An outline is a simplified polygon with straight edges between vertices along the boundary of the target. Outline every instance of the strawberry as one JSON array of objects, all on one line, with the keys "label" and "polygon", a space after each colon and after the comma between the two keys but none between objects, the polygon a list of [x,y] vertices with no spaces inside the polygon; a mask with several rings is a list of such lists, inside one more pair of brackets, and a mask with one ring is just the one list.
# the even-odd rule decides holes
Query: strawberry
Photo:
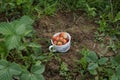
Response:
[{"label": "strawberry", "polygon": [[63,39],[63,43],[66,44],[67,42],[67,40],[65,39]]},{"label": "strawberry", "polygon": [[61,32],[59,35],[62,37],[63,37],[65,32]]},{"label": "strawberry", "polygon": [[56,45],[57,45],[57,41],[52,42]]},{"label": "strawberry", "polygon": [[62,40],[65,38],[61,37],[59,39],[60,41],[64,41]]},{"label": "strawberry", "polygon": [[61,32],[60,35],[61,37],[66,38],[67,38],[67,33],[65,32]]},{"label": "strawberry", "polygon": [[62,42],[58,41],[57,45],[61,46],[62,44]]},{"label": "strawberry", "polygon": [[55,36],[51,39],[54,41],[58,41],[59,40],[59,36]]}]

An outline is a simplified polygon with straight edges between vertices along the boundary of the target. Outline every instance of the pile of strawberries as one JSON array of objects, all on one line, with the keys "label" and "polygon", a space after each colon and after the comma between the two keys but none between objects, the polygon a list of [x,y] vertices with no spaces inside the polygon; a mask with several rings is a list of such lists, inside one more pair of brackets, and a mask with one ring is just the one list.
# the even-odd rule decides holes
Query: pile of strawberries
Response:
[{"label": "pile of strawberries", "polygon": [[69,40],[66,32],[61,32],[59,35],[55,36],[52,37],[52,40],[54,44],[60,46],[66,44]]}]

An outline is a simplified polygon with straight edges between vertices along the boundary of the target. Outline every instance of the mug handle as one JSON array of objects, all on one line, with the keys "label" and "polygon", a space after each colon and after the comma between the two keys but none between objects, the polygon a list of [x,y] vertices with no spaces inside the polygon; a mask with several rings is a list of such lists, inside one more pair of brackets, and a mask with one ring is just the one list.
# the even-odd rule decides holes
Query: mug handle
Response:
[{"label": "mug handle", "polygon": [[54,45],[50,45],[52,46],[49,46],[49,50],[52,52],[56,52],[55,46]]}]

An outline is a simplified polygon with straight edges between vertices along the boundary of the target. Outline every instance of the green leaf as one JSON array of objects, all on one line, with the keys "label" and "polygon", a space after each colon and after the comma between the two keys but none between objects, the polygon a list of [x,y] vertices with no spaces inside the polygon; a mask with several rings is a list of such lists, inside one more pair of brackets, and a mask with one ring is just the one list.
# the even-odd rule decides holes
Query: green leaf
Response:
[{"label": "green leaf", "polygon": [[20,75],[20,74],[22,71],[19,65],[15,63],[10,63],[4,60],[0,60],[0,80],[12,80],[12,77],[15,75]]},{"label": "green leaf", "polygon": [[20,80],[29,80],[29,77],[31,77],[31,74],[27,71],[22,72],[22,75],[20,76]]},{"label": "green leaf", "polygon": [[24,16],[19,19],[14,21],[13,21],[9,23],[3,22],[4,23],[0,23],[0,33],[3,34],[3,35],[5,39],[5,43],[9,51],[10,50],[16,48],[19,46],[20,46],[21,39],[24,37],[29,35],[29,36],[33,33],[31,33],[33,30],[32,23],[34,22],[31,18],[27,16]]},{"label": "green leaf", "polygon": [[20,80],[45,80],[43,76],[40,74],[29,73],[27,70],[25,73],[24,71],[20,77]]},{"label": "green leaf", "polygon": [[22,24],[24,24],[26,29],[25,28],[24,36],[28,36],[32,34],[29,33],[33,32],[34,29],[33,29],[32,25],[34,21],[29,17],[28,16],[25,16],[21,17],[22,18],[18,21]]},{"label": "green leaf", "polygon": [[3,70],[0,70],[0,80],[12,80],[12,76],[8,71],[7,69]]},{"label": "green leaf", "polygon": [[11,27],[11,25],[9,23],[3,22],[1,23],[0,24],[0,33],[7,36],[13,34]]},{"label": "green leaf", "polygon": [[20,80],[45,80],[43,76],[41,75],[28,73],[23,73],[21,77],[20,76]]},{"label": "green leaf", "polygon": [[116,16],[114,22],[118,21],[119,19],[120,21],[120,11],[119,11]]},{"label": "green leaf", "polygon": [[31,47],[38,48],[42,47],[38,44],[34,43],[31,43],[27,46]]},{"label": "green leaf", "polygon": [[43,76],[38,74],[33,74],[30,78],[30,80],[45,80]]},{"label": "green leaf", "polygon": [[40,56],[34,55],[31,56],[34,58],[34,59],[42,61],[42,60],[46,60],[47,56],[47,54],[41,54]]},{"label": "green leaf", "polygon": [[90,62],[96,62],[98,59],[98,57],[95,52],[91,51],[89,51],[89,53],[87,57],[87,61]]},{"label": "green leaf", "polygon": [[86,58],[82,57],[79,62],[81,62],[79,63],[83,66],[84,70],[86,68],[88,64]]},{"label": "green leaf", "polygon": [[119,80],[117,76],[114,74],[113,74],[111,78],[111,80]]},{"label": "green leaf", "polygon": [[42,52],[40,44],[32,43],[28,44],[29,47],[31,47],[36,55],[40,54]]},{"label": "green leaf", "polygon": [[16,25],[16,29],[15,29],[17,34],[20,35],[24,35],[26,28],[24,23],[19,23]]},{"label": "green leaf", "polygon": [[26,71],[24,71],[20,77],[20,80],[45,80],[43,76],[42,75],[43,71],[44,73],[45,67],[42,65],[41,65],[39,61],[37,62],[36,63],[36,64],[31,67],[31,71],[30,72]]},{"label": "green leaf", "polygon": [[25,36],[31,32],[33,31],[33,27],[31,26],[33,22],[33,20],[26,16],[27,17],[24,16],[22,17],[18,20],[16,20],[10,23],[13,25],[13,26],[16,34],[20,35]]},{"label": "green leaf", "polygon": [[37,66],[41,65],[41,61],[36,61],[35,66]]},{"label": "green leaf", "polygon": [[90,74],[95,75],[97,74],[97,71],[95,70],[89,70]]},{"label": "green leaf", "polygon": [[100,58],[98,61],[99,64],[101,65],[105,64],[108,60],[108,58]]},{"label": "green leaf", "polygon": [[8,54],[8,50],[5,44],[5,42],[1,41],[0,44],[0,51],[1,59],[6,59],[9,53]]},{"label": "green leaf", "polygon": [[119,54],[115,56],[114,59],[119,65],[120,63],[120,54]]},{"label": "green leaf", "polygon": [[68,71],[69,69],[68,70],[68,65],[64,62],[62,62],[60,66],[60,70],[63,71]]},{"label": "green leaf", "polygon": [[81,54],[85,57],[88,55],[89,51],[88,49],[84,48],[81,50],[80,49],[80,54]]},{"label": "green leaf", "polygon": [[[113,69],[109,68],[105,69],[104,68],[104,72],[108,75],[112,75],[114,71]],[[103,71],[103,69],[100,70]]]},{"label": "green leaf", "polygon": [[20,43],[20,37],[15,35],[13,36],[7,37],[6,40],[6,45],[8,48],[8,50],[10,50],[18,47]]},{"label": "green leaf", "polygon": [[33,67],[32,65],[31,71],[32,73],[37,74],[41,74],[45,71],[45,67],[42,65],[34,65]]},{"label": "green leaf", "polygon": [[9,70],[12,75],[19,75],[20,74],[22,70],[20,66],[19,65],[15,63],[11,63],[9,66]]},{"label": "green leaf", "polygon": [[26,29],[25,34],[24,32],[24,36],[31,36],[33,31],[33,29]]},{"label": "green leaf", "polygon": [[[33,21],[30,17],[26,16],[24,16],[20,18],[20,22],[23,23],[27,24],[25,25],[32,25],[34,21],[34,19]],[[30,26],[28,26],[28,27],[29,27]]]},{"label": "green leaf", "polygon": [[0,60],[0,70],[3,69],[4,69],[4,67],[8,65],[8,62],[4,60]]},{"label": "green leaf", "polygon": [[25,50],[26,49],[26,45],[24,44],[23,44],[19,46],[18,49],[19,50]]},{"label": "green leaf", "polygon": [[114,57],[110,57],[111,66],[112,68],[116,68],[116,66],[120,65],[115,61]]},{"label": "green leaf", "polygon": [[116,67],[116,75],[119,76],[120,76],[120,65]]},{"label": "green leaf", "polygon": [[96,70],[94,69],[98,68],[98,64],[96,63],[90,63],[88,66],[88,70]]},{"label": "green leaf", "polygon": [[24,0],[16,0],[17,5],[18,5],[22,4]]}]

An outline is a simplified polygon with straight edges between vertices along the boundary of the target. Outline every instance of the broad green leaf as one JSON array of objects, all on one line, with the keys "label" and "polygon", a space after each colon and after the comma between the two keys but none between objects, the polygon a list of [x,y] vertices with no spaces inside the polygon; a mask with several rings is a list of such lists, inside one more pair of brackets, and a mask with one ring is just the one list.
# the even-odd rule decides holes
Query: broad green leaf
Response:
[{"label": "broad green leaf", "polygon": [[[115,72],[114,71],[113,69],[106,68],[108,69],[104,69],[104,73],[105,71],[107,75],[111,75]],[[103,69],[102,70],[103,72]]]},{"label": "broad green leaf", "polygon": [[[10,24],[12,29],[13,29],[14,32],[16,28],[18,23],[21,23],[17,20],[15,20],[9,23]],[[16,33],[16,32],[15,31],[15,33]]]},{"label": "broad green leaf", "polygon": [[95,70],[89,70],[90,74],[95,75],[97,74],[97,71]]},{"label": "broad green leaf", "polygon": [[85,48],[84,47],[81,51],[80,49],[80,54],[84,55],[82,56],[87,56],[89,52],[89,50]]},{"label": "broad green leaf", "polygon": [[8,62],[4,60],[0,60],[0,70],[6,68],[4,67],[8,65]]},{"label": "broad green leaf", "polygon": [[96,63],[90,63],[88,66],[88,70],[96,70],[94,69],[98,68],[98,64]]},{"label": "broad green leaf", "polygon": [[14,34],[13,33],[11,27],[11,25],[9,23],[3,22],[1,23],[0,24],[0,33],[7,36],[10,35]]},{"label": "broad green leaf", "polygon": [[35,66],[37,66],[41,65],[41,61],[36,61]]},{"label": "broad green leaf", "polygon": [[29,80],[38,80],[38,78],[33,74],[32,73],[30,78],[29,76]]},{"label": "broad green leaf", "polygon": [[41,75],[35,74],[31,76],[30,79],[31,80],[45,80],[43,76]]},{"label": "broad green leaf", "polygon": [[116,67],[116,75],[119,76],[120,76],[120,65]]},{"label": "broad green leaf", "polygon": [[4,70],[0,70],[0,80],[12,80],[12,76],[7,69],[2,69]]},{"label": "broad green leaf", "polygon": [[24,32],[24,36],[31,36],[33,31],[33,29],[26,29],[25,34]]},{"label": "broad green leaf", "polygon": [[27,25],[32,25],[34,21],[29,17],[28,16],[25,16],[21,17],[20,21],[21,23],[25,23]]},{"label": "broad green leaf", "polygon": [[116,16],[114,22],[118,21],[119,19],[120,21],[120,11],[119,11]]},{"label": "broad green leaf", "polygon": [[115,61],[114,57],[110,57],[111,67],[113,68],[117,68],[115,67],[119,64]]},{"label": "broad green leaf", "polygon": [[47,57],[48,59],[47,54],[41,54],[40,56],[34,55],[31,56],[34,58],[34,59],[42,61],[42,60],[46,60]]},{"label": "broad green leaf", "polygon": [[31,76],[29,80],[45,80],[43,76],[38,74],[35,74],[31,75]]},{"label": "broad green leaf", "polygon": [[19,75],[20,74],[22,70],[20,66],[19,65],[15,63],[11,63],[9,66],[9,70],[12,75]]},{"label": "broad green leaf", "polygon": [[31,47],[36,55],[40,54],[42,50],[41,51],[41,47],[40,44],[32,43],[28,44],[29,47]]},{"label": "broad green leaf", "polygon": [[27,72],[23,72],[21,76],[20,75],[20,80],[45,80],[43,76],[40,74],[34,74]]},{"label": "broad green leaf", "polygon": [[32,65],[31,71],[32,73],[37,74],[41,74],[45,71],[45,67],[42,65],[34,65],[33,67]]},{"label": "broad green leaf", "polygon": [[27,71],[22,72],[22,75],[20,76],[20,80],[29,80],[29,77],[31,77],[31,74]]},{"label": "broad green leaf", "polygon": [[4,23],[6,22],[0,23],[0,33],[3,34],[3,35],[5,39],[5,43],[9,51],[10,50],[16,48],[21,45],[19,45],[21,41],[21,38],[32,34],[31,32],[33,31],[32,23],[34,22],[31,18],[27,16],[24,16],[19,19],[14,21],[13,21],[9,23]]},{"label": "broad green leaf", "polygon": [[31,34],[29,33],[33,32],[33,27],[30,25],[32,25],[34,21],[29,17],[27,16],[22,16],[24,17],[20,17],[22,18],[18,21],[22,24],[24,24],[26,29],[25,28],[24,36],[30,36]]},{"label": "broad green leaf", "polygon": [[120,54],[119,54],[115,56],[114,59],[119,65],[120,63]]},{"label": "broad green leaf", "polygon": [[18,47],[20,42],[20,37],[15,35],[13,36],[9,36],[11,37],[6,38],[6,45],[8,48],[8,50],[10,50]]},{"label": "broad green leaf", "polygon": [[22,4],[24,0],[16,0],[16,4],[18,5]]},{"label": "broad green leaf", "polygon": [[11,22],[11,26],[12,24],[16,34],[19,35],[25,36],[31,32],[32,30],[33,32],[33,26],[32,28],[31,24],[29,24],[21,20],[18,20]]},{"label": "broad green leaf", "polygon": [[114,74],[111,76],[111,80],[119,80],[117,76]]},{"label": "broad green leaf", "polygon": [[26,49],[26,45],[24,44],[23,44],[17,48],[19,49],[17,50],[25,50]]},{"label": "broad green leaf", "polygon": [[20,74],[22,71],[19,65],[15,63],[10,63],[4,60],[1,60],[0,63],[0,80],[12,80],[12,77],[15,75],[20,75]]},{"label": "broad green leaf", "polygon": [[99,64],[101,65],[105,64],[108,60],[108,58],[100,58],[98,61]]},{"label": "broad green leaf", "polygon": [[91,51],[89,51],[89,53],[87,57],[87,61],[90,62],[96,62],[98,59],[98,57],[95,52]]},{"label": "broad green leaf", "polygon": [[18,23],[16,26],[16,33],[19,35],[24,35],[26,28],[24,23]]},{"label": "broad green leaf", "polygon": [[20,77],[20,80],[45,80],[43,76],[42,75],[43,71],[44,73],[45,67],[42,65],[38,63],[40,62],[37,62],[35,66],[34,64],[31,68],[31,71],[29,73],[28,71],[24,71]]}]

